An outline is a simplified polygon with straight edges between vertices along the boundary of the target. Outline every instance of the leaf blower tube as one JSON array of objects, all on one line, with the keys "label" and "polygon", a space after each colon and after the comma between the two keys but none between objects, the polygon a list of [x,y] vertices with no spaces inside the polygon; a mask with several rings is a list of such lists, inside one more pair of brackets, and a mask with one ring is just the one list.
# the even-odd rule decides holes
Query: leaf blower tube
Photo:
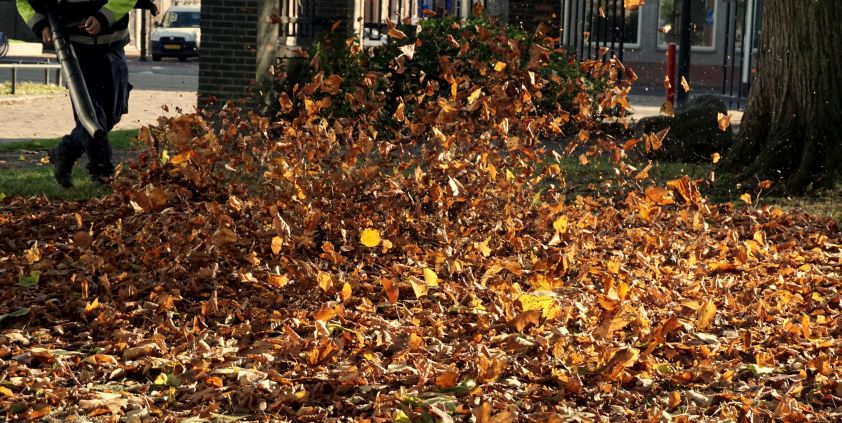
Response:
[{"label": "leaf blower tube", "polygon": [[55,9],[53,2],[48,1],[46,7],[47,16],[52,33],[53,41],[64,79],[66,82],[75,112],[84,129],[96,140],[102,139],[107,133],[98,122],[93,104],[88,92],[87,87],[76,56],[72,46],[68,41],[62,24]]}]

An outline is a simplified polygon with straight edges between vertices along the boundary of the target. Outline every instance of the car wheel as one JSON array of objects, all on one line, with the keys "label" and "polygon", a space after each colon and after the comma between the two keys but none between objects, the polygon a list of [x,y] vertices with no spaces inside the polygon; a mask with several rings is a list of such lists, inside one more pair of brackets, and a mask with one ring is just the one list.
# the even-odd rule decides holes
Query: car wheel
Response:
[{"label": "car wheel", "polygon": [[154,55],[153,53],[152,58],[152,60],[157,62],[160,61],[161,61],[162,57],[159,55]]}]

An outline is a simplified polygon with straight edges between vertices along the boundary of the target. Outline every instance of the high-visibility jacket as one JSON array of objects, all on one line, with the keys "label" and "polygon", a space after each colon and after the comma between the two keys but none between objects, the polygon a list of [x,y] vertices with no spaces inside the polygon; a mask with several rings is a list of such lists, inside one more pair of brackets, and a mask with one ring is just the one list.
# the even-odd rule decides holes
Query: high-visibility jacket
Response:
[{"label": "high-visibility jacket", "polygon": [[[129,41],[128,22],[128,13],[135,5],[137,0],[64,0],[59,3],[57,9],[66,31],[72,43],[95,46],[105,46],[124,45]],[[54,0],[16,0],[18,12],[23,19],[39,38],[44,27],[49,25],[46,15],[45,1],[56,1]],[[94,36],[89,34],[81,26],[91,15],[98,20],[101,27],[100,33]]]}]

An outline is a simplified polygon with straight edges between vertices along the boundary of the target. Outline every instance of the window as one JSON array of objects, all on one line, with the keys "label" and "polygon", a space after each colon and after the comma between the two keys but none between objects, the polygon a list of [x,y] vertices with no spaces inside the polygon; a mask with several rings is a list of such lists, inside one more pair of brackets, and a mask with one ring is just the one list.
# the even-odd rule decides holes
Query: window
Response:
[{"label": "window", "polygon": [[[593,5],[595,9],[592,14],[590,10],[584,16],[591,16],[593,20],[586,22],[586,27],[590,37],[597,45],[609,45],[613,42],[619,44],[620,40],[620,34],[624,35],[623,41],[625,46],[639,46],[640,13],[640,9],[630,10],[626,8],[624,19],[619,18],[622,13],[622,1],[617,1],[613,2],[609,1],[603,2],[599,1],[602,5],[597,8],[598,4]],[[585,6],[590,9],[590,3]]]},{"label": "window", "polygon": [[[696,47],[706,47],[713,48],[716,34],[716,0],[691,0],[691,46]],[[678,41],[682,0],[659,0],[659,26],[658,41],[661,45]]]},{"label": "window", "polygon": [[[733,14],[733,18],[735,25],[736,49],[741,52],[744,41],[746,21],[747,21],[746,8],[746,0],[736,0],[736,6],[728,11]],[[754,0],[753,21],[754,30],[752,48],[757,49],[762,28],[762,15],[761,11],[763,6],[763,0]]]},{"label": "window", "polygon": [[173,11],[169,11],[164,15],[162,26],[166,28],[198,28],[200,24],[200,12]]}]

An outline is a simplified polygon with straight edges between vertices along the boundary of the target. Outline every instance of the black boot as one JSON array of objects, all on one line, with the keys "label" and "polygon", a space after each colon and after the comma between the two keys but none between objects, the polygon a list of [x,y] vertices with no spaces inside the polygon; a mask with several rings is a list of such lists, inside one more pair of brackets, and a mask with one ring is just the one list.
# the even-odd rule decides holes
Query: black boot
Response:
[{"label": "black boot", "polygon": [[59,185],[65,188],[69,188],[73,186],[72,177],[72,170],[75,160],[72,156],[68,154],[59,146],[49,151],[49,161],[53,166],[53,173],[55,178]]}]

